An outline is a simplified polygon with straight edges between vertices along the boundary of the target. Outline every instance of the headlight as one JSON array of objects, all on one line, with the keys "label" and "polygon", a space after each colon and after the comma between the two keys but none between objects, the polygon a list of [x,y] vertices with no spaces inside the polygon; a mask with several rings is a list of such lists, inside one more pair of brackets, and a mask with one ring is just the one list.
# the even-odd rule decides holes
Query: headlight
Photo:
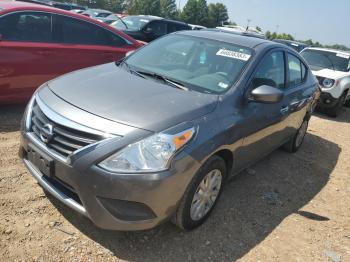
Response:
[{"label": "headlight", "polygon": [[182,148],[185,144],[189,142],[194,135],[195,131],[194,127],[175,134],[159,133],[128,146],[101,162],[99,166],[107,171],[121,173],[127,173],[154,172],[166,170],[169,162],[176,152]]},{"label": "headlight", "polygon": [[322,82],[322,86],[326,88],[330,88],[334,85],[335,81],[331,79],[325,78]]}]

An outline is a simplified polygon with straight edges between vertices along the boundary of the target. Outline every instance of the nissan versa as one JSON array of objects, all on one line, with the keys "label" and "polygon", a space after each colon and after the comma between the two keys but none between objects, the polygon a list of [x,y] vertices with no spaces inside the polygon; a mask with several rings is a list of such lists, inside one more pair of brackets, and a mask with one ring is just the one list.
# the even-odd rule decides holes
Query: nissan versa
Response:
[{"label": "nissan versa", "polygon": [[209,31],[183,31],[163,37],[142,48],[121,61],[93,67],[64,75],[41,86],[30,101],[24,116],[20,154],[27,168],[43,188],[68,206],[91,219],[98,227],[115,230],[140,230],[152,228],[169,219],[185,230],[194,229],[206,220],[217,202],[227,179],[281,146],[291,152],[297,151],[303,142],[318,90],[318,83],[303,58],[296,52],[288,47],[262,39]]}]

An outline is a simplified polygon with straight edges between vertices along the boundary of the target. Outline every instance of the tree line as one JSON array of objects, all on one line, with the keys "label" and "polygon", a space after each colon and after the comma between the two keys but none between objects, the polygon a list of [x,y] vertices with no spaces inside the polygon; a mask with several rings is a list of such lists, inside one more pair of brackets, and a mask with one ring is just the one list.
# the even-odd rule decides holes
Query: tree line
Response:
[{"label": "tree line", "polygon": [[[73,3],[91,8],[97,8],[109,10],[116,13],[126,13],[130,15],[137,15],[141,14],[146,15],[153,15],[171,19],[180,20],[190,24],[194,24],[209,27],[215,27],[228,22],[229,17],[227,7],[221,3],[212,3],[208,4],[206,0],[188,0],[183,9],[181,11],[176,3],[176,0],[71,0]],[[61,2],[67,2],[67,0],[55,0]]]},{"label": "tree line", "polygon": [[328,48],[340,50],[350,51],[350,48],[344,45],[337,44],[331,45],[324,45],[318,42],[319,41],[314,42],[312,39],[304,40],[296,40],[293,36],[289,34],[283,33],[277,34],[279,33],[267,31],[265,35],[267,39],[271,40],[275,39],[279,39],[295,41],[303,43],[309,46],[325,48]]}]

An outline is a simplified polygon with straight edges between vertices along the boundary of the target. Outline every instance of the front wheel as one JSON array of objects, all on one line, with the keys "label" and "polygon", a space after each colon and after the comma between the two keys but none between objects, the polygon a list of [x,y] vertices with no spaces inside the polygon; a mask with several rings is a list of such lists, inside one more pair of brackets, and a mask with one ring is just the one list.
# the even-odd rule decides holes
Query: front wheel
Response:
[{"label": "front wheel", "polygon": [[340,113],[343,106],[345,102],[346,96],[346,94],[343,94],[338,100],[334,107],[328,108],[326,110],[326,114],[331,117],[337,117]]},{"label": "front wheel", "polygon": [[295,135],[285,144],[284,144],[282,148],[286,151],[292,153],[294,153],[298,151],[302,144],[304,140],[304,138],[307,132],[308,126],[309,121],[305,119]]},{"label": "front wheel", "polygon": [[212,156],[200,169],[196,175],[195,175],[187,189],[175,214],[172,220],[172,222],[181,228],[186,230],[190,230],[195,228],[202,224],[209,216],[216,204],[222,190],[226,175],[226,168],[225,161],[221,158],[217,156]]}]

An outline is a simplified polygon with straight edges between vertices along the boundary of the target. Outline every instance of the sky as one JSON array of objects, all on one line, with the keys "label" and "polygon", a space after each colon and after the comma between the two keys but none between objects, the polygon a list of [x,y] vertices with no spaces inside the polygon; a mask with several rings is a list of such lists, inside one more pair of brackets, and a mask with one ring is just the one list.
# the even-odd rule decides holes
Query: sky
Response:
[{"label": "sky", "polygon": [[[225,4],[228,8],[230,19],[240,25],[247,26],[247,19],[251,20],[250,25],[253,26],[259,25],[264,31],[276,31],[278,24],[278,33],[289,33],[297,39],[302,40],[312,39],[314,41],[318,41],[322,44],[342,44],[350,47],[350,0],[258,0],[207,0],[208,4],[217,2]],[[177,0],[180,7],[183,7],[187,0]]]}]

